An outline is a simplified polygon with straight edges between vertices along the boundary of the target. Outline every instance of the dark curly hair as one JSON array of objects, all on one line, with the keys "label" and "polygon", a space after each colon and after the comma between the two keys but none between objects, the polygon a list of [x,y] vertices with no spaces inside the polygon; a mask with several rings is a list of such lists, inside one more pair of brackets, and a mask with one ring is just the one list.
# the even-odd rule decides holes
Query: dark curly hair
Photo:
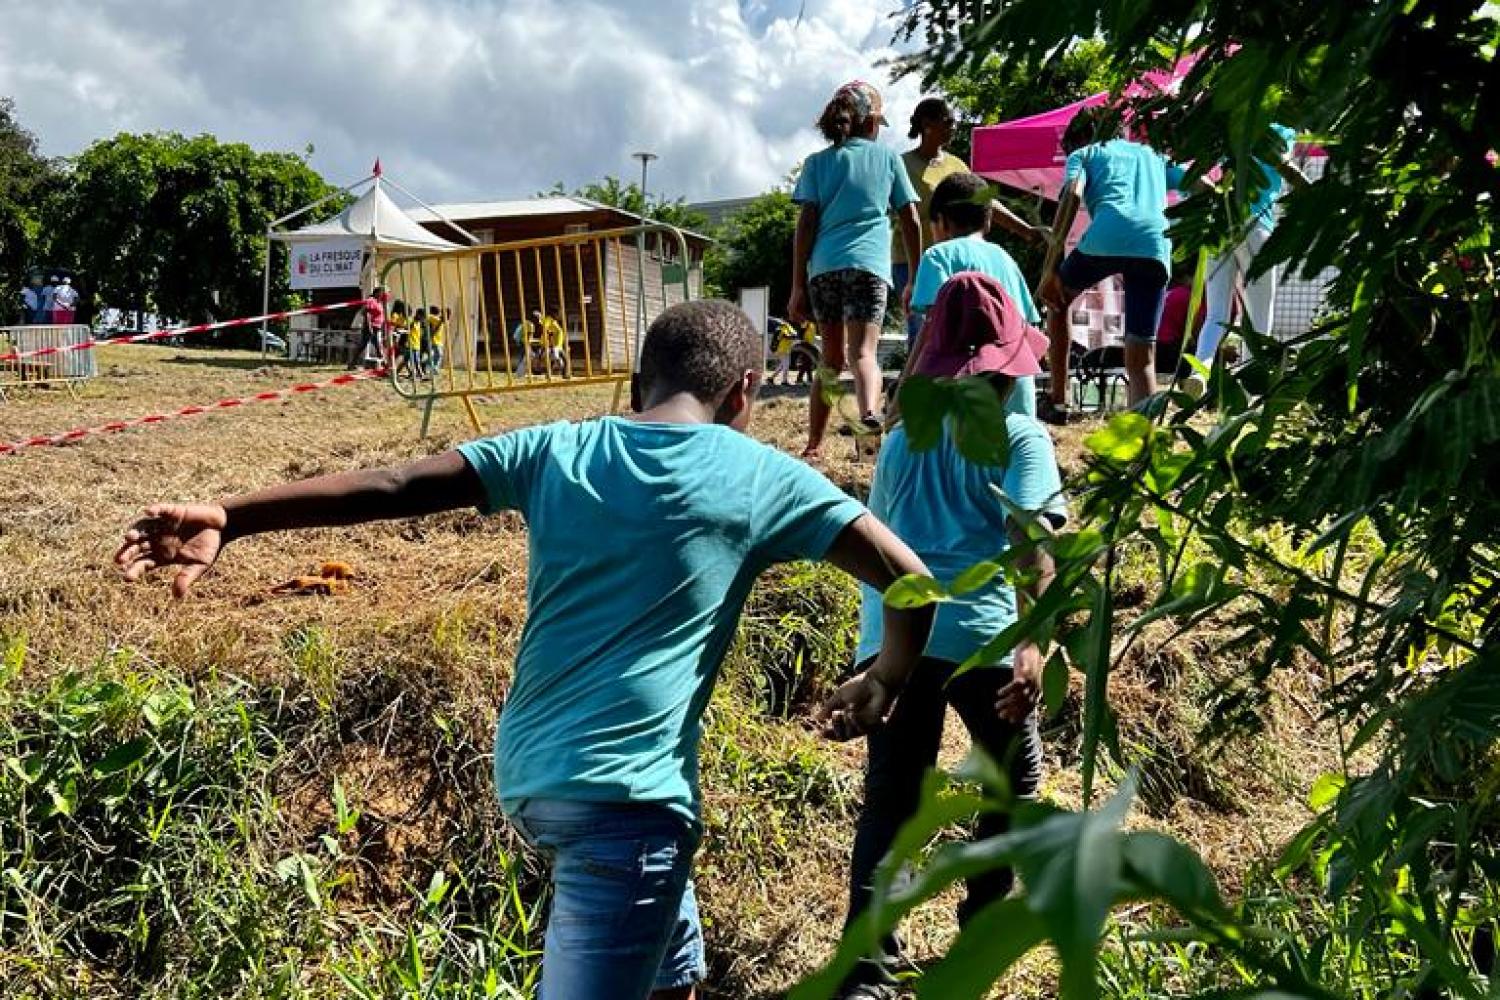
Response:
[{"label": "dark curly hair", "polygon": [[737,306],[725,300],[700,300],[672,306],[663,312],[649,327],[641,353],[640,384],[644,398],[659,393],[688,392],[704,403],[716,403],[746,371],[764,368],[763,341],[749,317]]},{"label": "dark curly hair", "polygon": [[934,190],[929,208],[930,218],[940,219],[957,231],[966,234],[976,232],[984,228],[989,216],[988,200],[985,196],[989,186],[987,181],[975,174],[966,171],[950,175],[942,180]]},{"label": "dark curly hair", "polygon": [[839,91],[827,104],[816,122],[816,126],[828,142],[840,145],[859,132],[867,118],[862,118],[853,95],[845,89]]}]

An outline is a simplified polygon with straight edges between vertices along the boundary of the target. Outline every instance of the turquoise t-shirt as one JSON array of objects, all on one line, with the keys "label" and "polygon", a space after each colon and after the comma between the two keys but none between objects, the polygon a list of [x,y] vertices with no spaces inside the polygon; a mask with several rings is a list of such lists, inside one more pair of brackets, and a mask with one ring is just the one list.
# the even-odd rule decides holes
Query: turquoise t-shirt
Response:
[{"label": "turquoise t-shirt", "polygon": [[[992,558],[1008,548],[1007,513],[991,489],[997,486],[1011,502],[1028,511],[1046,512],[1057,525],[1067,517],[1053,446],[1044,428],[1032,418],[1010,412],[1005,421],[1011,447],[1006,467],[985,467],[965,460],[948,434],[933,448],[919,453],[909,450],[904,427],[898,426],[888,435],[878,457],[870,494],[870,512],[880,518],[922,558],[935,578],[946,583],[979,561]],[[1014,589],[1000,577],[975,592],[939,605],[925,655],[961,664],[1017,618]],[[857,663],[877,654],[882,644],[882,594],[873,588],[863,586]]]},{"label": "turquoise t-shirt", "polygon": [[1087,179],[1083,197],[1091,222],[1077,249],[1088,255],[1156,258],[1171,272],[1171,244],[1167,236],[1167,190],[1181,185],[1184,169],[1170,164],[1150,147],[1124,140],[1117,139],[1080,148],[1066,158],[1064,189],[1082,171]]},{"label": "turquoise t-shirt", "polygon": [[[1257,160],[1256,163],[1263,175],[1266,185],[1260,192],[1251,206],[1251,212],[1254,224],[1269,232],[1275,228],[1275,204],[1284,186],[1284,179],[1275,165]],[[1282,142],[1281,150],[1283,157],[1290,152],[1296,139],[1295,131],[1278,123],[1272,123],[1271,129]]]},{"label": "turquoise t-shirt", "polygon": [[[942,285],[955,274],[972,271],[988,275],[996,279],[1016,304],[1024,318],[1034,325],[1041,323],[1041,317],[1018,265],[1004,248],[987,240],[981,232],[936,243],[924,252],[914,280],[911,304],[914,311],[927,310],[932,306]],[[1006,402],[1007,410],[1034,417],[1036,413],[1035,386],[1033,377],[1024,376],[1017,379],[1015,388]]]},{"label": "turquoise t-shirt", "polygon": [[494,770],[502,806],[509,812],[525,798],[661,804],[696,822],[699,806],[696,757],[702,716],[752,582],[773,562],[821,558],[842,530],[866,509],[804,463],[725,426],[645,423],[609,418],[538,426],[464,444],[458,450],[484,482],[487,512],[520,510],[529,526],[528,615],[496,738]]},{"label": "turquoise t-shirt", "polygon": [[808,266],[808,278],[843,269],[856,269],[868,272],[891,284],[891,225],[888,215],[919,200],[899,154],[885,146],[860,138],[853,138],[813,154],[805,160],[792,197],[798,204],[812,204],[818,208],[819,229]]}]

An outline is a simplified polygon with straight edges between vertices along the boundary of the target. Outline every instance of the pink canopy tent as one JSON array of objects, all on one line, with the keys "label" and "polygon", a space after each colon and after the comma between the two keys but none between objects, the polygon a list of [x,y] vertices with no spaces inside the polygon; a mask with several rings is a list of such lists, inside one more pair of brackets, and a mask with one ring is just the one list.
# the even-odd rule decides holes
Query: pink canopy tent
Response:
[{"label": "pink canopy tent", "polygon": [[[1110,94],[1101,92],[1068,105],[1049,111],[1003,123],[975,128],[972,134],[972,168],[975,173],[1008,186],[1054,199],[1061,187],[1066,156],[1062,148],[1062,136],[1068,125],[1082,109],[1107,104]],[[1190,55],[1180,60],[1171,71],[1151,71],[1127,86],[1124,93],[1127,98],[1174,92],[1195,61]]]}]

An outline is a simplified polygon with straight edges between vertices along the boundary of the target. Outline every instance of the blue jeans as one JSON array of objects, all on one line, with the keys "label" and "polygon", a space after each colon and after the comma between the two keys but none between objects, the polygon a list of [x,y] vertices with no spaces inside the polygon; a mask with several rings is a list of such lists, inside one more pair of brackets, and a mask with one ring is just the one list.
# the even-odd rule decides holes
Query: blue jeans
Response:
[{"label": "blue jeans", "polygon": [[553,898],[546,928],[539,1000],[645,1000],[651,992],[696,984],[706,973],[703,943],[690,871],[700,834],[679,814],[658,805],[526,799],[510,811],[510,819],[521,835],[551,863]]},{"label": "blue jeans", "polygon": [[[911,265],[904,262],[892,262],[892,274],[894,286],[895,301],[900,302],[905,288],[914,276]],[[924,316],[922,312],[914,309],[907,311],[905,321],[908,351],[914,350],[916,342],[922,328]]]}]

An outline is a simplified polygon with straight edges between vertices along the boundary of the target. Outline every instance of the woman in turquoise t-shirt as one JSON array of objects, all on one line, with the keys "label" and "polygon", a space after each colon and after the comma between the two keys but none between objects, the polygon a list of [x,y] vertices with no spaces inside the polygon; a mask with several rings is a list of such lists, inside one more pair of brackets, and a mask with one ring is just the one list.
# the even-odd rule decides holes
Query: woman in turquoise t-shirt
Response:
[{"label": "woman in turquoise t-shirt", "polygon": [[823,384],[825,372],[841,373],[847,357],[852,364],[859,415],[866,431],[878,435],[882,422],[881,377],[876,352],[891,283],[889,212],[897,212],[908,260],[920,260],[921,236],[916,194],[899,155],[874,141],[885,121],[880,96],[873,86],[857,81],[841,87],[822,112],[817,125],[831,145],[805,159],[792,197],[801,207],[796,233],[789,317],[796,324],[814,317],[823,333],[823,366],[811,397],[808,442],[803,457],[818,458],[831,412]]}]

